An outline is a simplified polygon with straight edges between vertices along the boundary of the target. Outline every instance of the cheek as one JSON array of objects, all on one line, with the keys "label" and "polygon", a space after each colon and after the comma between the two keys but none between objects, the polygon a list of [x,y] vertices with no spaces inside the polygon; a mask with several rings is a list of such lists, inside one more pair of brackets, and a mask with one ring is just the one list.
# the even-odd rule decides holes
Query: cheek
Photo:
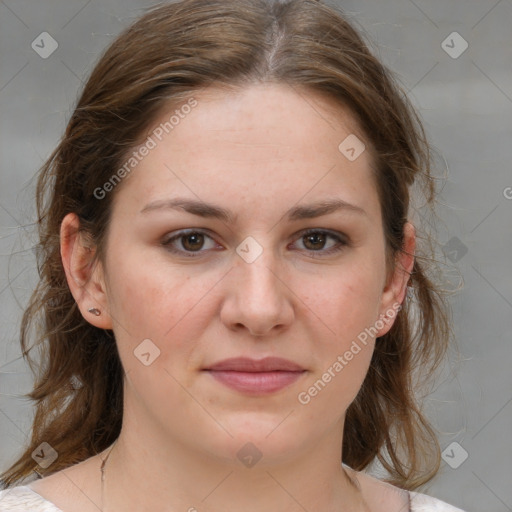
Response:
[{"label": "cheek", "polygon": [[[366,376],[372,357],[375,341],[371,328],[377,319],[379,298],[378,289],[364,278],[351,278],[341,279],[329,288],[328,293],[311,295],[310,299],[316,303],[310,308],[320,312],[314,331],[328,333],[322,336],[311,333],[314,340],[315,370],[303,385],[297,397],[298,402],[308,408],[308,413],[315,417],[323,416],[336,422],[355,398]],[[328,331],[323,326],[328,326]]]},{"label": "cheek", "polygon": [[361,259],[357,264],[340,265],[338,269],[330,269],[314,276],[310,276],[300,284],[305,304],[315,313],[319,321],[324,321],[330,332],[340,340],[345,340],[349,337],[357,335],[360,331],[377,320],[382,290],[381,282],[382,276],[375,266],[367,264]]},{"label": "cheek", "polygon": [[377,321],[381,294],[381,274],[378,270],[378,266],[366,264],[361,257],[357,264],[342,266],[335,273],[322,279],[317,276],[308,280],[307,287],[315,291],[304,295],[306,304],[316,315],[309,315],[314,324],[311,328],[316,360],[315,371],[301,389],[302,395],[298,396],[299,403],[310,406],[319,414],[327,414],[327,410],[336,417],[347,408],[357,394],[368,370],[374,347],[374,333],[372,329]]},{"label": "cheek", "polygon": [[[367,374],[373,350],[373,341],[365,345],[356,342],[355,346],[350,344],[349,350],[334,355],[319,374],[314,375],[299,391],[296,399],[304,411],[311,419],[322,418],[328,423],[337,423],[344,415],[350,405],[356,397]],[[349,360],[347,356],[349,352],[351,355]]]},{"label": "cheek", "polygon": [[164,265],[154,260],[143,260],[137,262],[135,257],[120,259],[112,252],[112,261],[120,261],[116,266],[110,265],[109,280],[109,303],[120,354],[127,371],[135,361],[132,354],[142,342],[149,339],[160,351],[157,362],[163,366],[177,353],[184,364],[193,348],[190,340],[198,332],[205,329],[206,315],[204,311],[205,303],[202,299],[214,285],[216,281],[205,276],[204,279],[194,279],[186,275],[186,271]]}]

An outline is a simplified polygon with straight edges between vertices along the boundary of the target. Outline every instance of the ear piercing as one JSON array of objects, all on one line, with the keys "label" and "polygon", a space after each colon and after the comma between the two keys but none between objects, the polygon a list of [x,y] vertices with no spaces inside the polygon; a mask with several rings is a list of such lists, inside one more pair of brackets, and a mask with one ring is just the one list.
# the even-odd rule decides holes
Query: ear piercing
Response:
[{"label": "ear piercing", "polygon": [[92,307],[93,308],[89,308],[88,311],[89,312],[94,315],[97,316],[101,315],[101,311],[96,308]]}]

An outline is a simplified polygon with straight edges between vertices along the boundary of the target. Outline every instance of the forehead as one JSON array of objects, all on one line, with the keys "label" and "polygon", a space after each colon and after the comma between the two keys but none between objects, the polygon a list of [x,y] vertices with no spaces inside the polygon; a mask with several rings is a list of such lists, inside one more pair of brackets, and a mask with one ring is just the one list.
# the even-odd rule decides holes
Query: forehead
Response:
[{"label": "forehead", "polygon": [[[275,210],[276,197],[281,202],[297,202],[303,196],[308,195],[308,200],[341,194],[345,200],[367,205],[377,200],[369,143],[349,110],[334,102],[310,91],[283,84],[260,84],[229,90],[211,87],[190,95],[189,101],[174,102],[162,111],[148,132],[152,148],[138,163],[128,185],[132,200],[139,202],[187,194],[196,199],[209,200],[223,198],[232,202],[233,194],[243,198],[243,204],[250,206],[269,204]],[[376,213],[379,205],[373,205]]]},{"label": "forehead", "polygon": [[[280,83],[265,83],[230,89],[211,87],[193,95],[198,104],[173,130],[176,143],[180,136],[187,137],[191,131],[201,126],[201,130],[195,132],[196,144],[213,144],[217,141],[236,143],[243,143],[246,147],[240,149],[245,152],[252,146],[259,144],[278,147],[297,146],[305,148],[316,147],[322,138],[324,150],[338,148],[340,136],[357,135],[359,139],[364,139],[361,129],[349,109],[329,98],[307,89]],[[163,113],[154,125],[165,123],[172,111],[181,110],[178,103]],[[256,146],[253,152],[262,157],[262,152]]]}]

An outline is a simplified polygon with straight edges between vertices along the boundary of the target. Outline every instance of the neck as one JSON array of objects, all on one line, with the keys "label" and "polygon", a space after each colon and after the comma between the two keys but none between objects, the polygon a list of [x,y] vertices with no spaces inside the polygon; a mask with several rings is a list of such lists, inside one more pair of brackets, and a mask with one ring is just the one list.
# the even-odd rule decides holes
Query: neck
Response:
[{"label": "neck", "polygon": [[104,453],[103,458],[103,512],[125,511],[182,510],[190,512],[237,510],[252,512],[264,510],[268,512],[302,512],[306,510],[368,512],[356,474],[350,468],[341,466],[339,453],[332,449],[332,443],[322,444],[287,461],[275,462],[261,460],[252,467],[245,467],[238,461],[219,461],[216,457],[192,451],[179,445],[165,445],[155,442],[155,438],[148,439],[144,444],[124,430],[116,441]]}]

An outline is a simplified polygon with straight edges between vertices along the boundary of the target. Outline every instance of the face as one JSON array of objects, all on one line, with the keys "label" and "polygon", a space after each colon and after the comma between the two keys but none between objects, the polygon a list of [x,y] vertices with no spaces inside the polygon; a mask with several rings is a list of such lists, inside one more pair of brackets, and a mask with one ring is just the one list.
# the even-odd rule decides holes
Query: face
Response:
[{"label": "face", "polygon": [[[107,241],[104,271],[105,299],[125,373],[125,420],[170,439],[173,444],[223,458],[234,458],[242,446],[251,441],[270,461],[310,449],[327,436],[341,441],[345,411],[356,396],[369,367],[375,336],[384,334],[393,323],[379,321],[381,313],[396,312],[394,296],[387,286],[383,227],[369,146],[355,159],[364,137],[349,112],[321,97],[276,84],[251,86],[232,93],[213,88],[192,96],[198,103],[191,109],[174,106],[155,122],[156,130],[178,109],[181,115],[169,133],[153,132],[151,148],[116,191]],[[253,362],[277,357],[290,363],[269,360],[259,367]],[[246,358],[250,360],[218,364],[232,358]]]}]

